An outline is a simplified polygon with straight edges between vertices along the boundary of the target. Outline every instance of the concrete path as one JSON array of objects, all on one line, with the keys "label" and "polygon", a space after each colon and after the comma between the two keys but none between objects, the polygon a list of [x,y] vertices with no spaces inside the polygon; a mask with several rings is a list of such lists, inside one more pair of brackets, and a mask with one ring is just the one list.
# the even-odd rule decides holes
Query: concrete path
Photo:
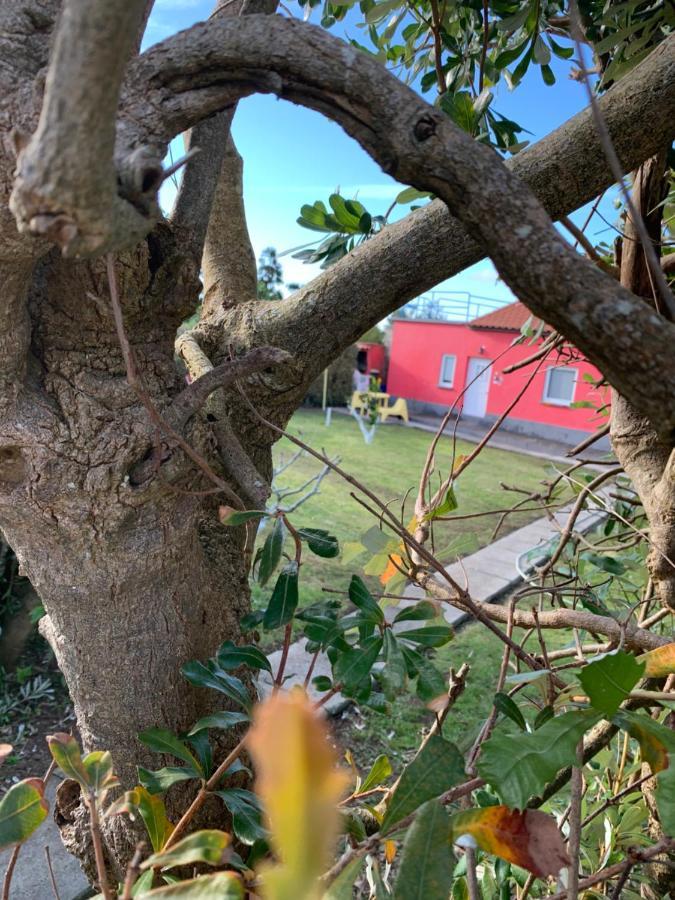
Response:
[{"label": "concrete path", "polygon": [[[566,454],[572,446],[556,440],[525,435],[503,428],[498,430],[488,443],[491,449],[506,450],[556,462],[569,464],[571,460]],[[479,443],[488,429],[484,422],[463,417],[457,428],[457,438],[473,443]],[[410,418],[409,426],[432,433],[436,433],[441,419],[432,416],[416,415]],[[597,449],[597,445],[593,445],[582,453],[583,458],[598,461],[606,459],[610,451],[606,449]],[[448,436],[452,435],[455,423],[452,419],[443,433]]]},{"label": "concrete path", "polygon": [[[58,829],[53,819],[54,798],[60,779],[54,774],[46,787],[46,794],[49,804],[49,815],[22,848],[15,868],[10,891],[10,900],[51,900],[54,896],[50,885],[45,852],[45,847],[49,847],[52,868],[61,900],[71,900],[89,888],[88,883],[76,859],[64,850]],[[13,850],[9,849],[0,852],[0,877],[3,877]]]}]

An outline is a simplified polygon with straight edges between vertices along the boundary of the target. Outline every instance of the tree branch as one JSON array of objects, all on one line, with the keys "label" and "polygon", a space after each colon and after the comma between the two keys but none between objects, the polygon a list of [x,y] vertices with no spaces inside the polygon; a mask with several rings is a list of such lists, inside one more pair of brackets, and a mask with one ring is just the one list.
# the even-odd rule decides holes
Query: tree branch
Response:
[{"label": "tree branch", "polygon": [[[157,126],[167,130],[213,111],[213,106],[225,107],[252,91],[269,92],[320,111],[337,121],[396,179],[436,193],[463,222],[474,238],[486,246],[501,276],[532,311],[559,330],[588,356],[623,394],[640,406],[660,430],[667,431],[675,425],[675,412],[670,401],[675,392],[675,365],[669,363],[675,330],[645,307],[644,303],[578,255],[563,240],[536,199],[490,149],[474,141],[373,61],[318,29],[293,20],[250,17],[236,22],[223,20],[206,30],[197,26],[173,44],[169,40],[144,58],[142,71],[148,80],[163,84],[153,102],[169,112]],[[675,56],[675,36],[655,51],[656,56],[669,58],[671,69]]]},{"label": "tree branch", "polygon": [[226,362],[207,371],[199,378],[182,391],[172,402],[163,417],[179,432],[195,413],[203,406],[214,391],[228,386],[241,379],[274,365],[289,363],[292,359],[290,354],[283,350],[271,347],[260,347],[249,352],[245,357]]},{"label": "tree branch", "polygon": [[155,211],[157,190],[161,179],[161,157],[148,156],[141,148],[128,157],[125,170],[117,173],[121,180],[120,196],[112,163],[115,139],[115,122],[121,84],[127,61],[135,49],[148,0],[119,0],[114,4],[93,0],[66,0],[62,8],[46,84],[45,97],[36,133],[18,158],[16,180],[10,203],[20,231],[45,236],[57,243],[67,255],[100,253],[112,244],[137,240],[147,234],[147,211]]},{"label": "tree branch", "polygon": [[205,241],[202,262],[204,289],[203,317],[224,307],[232,307],[249,300],[255,300],[257,291],[257,266],[248,231],[243,198],[243,162],[230,135],[225,144],[225,152],[217,183]]}]

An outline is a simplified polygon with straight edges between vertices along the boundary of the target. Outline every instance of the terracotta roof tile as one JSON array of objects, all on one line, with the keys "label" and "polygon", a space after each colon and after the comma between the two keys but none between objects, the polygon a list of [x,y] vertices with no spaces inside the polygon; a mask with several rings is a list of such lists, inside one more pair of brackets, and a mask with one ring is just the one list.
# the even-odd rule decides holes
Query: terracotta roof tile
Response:
[{"label": "terracotta roof tile", "polygon": [[[517,301],[502,308],[472,320],[469,324],[471,328],[490,329],[519,332],[532,314],[522,302]],[[534,328],[538,327],[540,320],[533,316],[532,324]]]}]

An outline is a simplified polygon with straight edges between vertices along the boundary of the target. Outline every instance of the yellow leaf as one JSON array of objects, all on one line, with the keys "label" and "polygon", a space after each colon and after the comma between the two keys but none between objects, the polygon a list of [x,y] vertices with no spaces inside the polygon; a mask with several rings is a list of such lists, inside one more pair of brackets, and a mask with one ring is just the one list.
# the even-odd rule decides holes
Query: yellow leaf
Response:
[{"label": "yellow leaf", "polygon": [[386,863],[390,864],[394,861],[395,855],[396,857],[397,846],[396,842],[391,840],[386,840],[384,846]]},{"label": "yellow leaf", "polygon": [[519,811],[502,805],[497,805],[457,813],[451,817],[451,825],[455,840],[465,834],[470,834],[481,849],[526,869],[539,877],[557,875],[560,870],[570,863],[563,839],[554,818],[538,810]]},{"label": "yellow leaf", "polygon": [[644,677],[653,678],[665,677],[675,672],[675,643],[669,643],[646,653],[637,658],[637,661],[645,664]]},{"label": "yellow leaf", "polygon": [[325,722],[301,689],[288,693],[278,693],[256,708],[247,743],[256,769],[256,788],[266,811],[272,844],[280,864],[267,866],[260,871],[266,900],[310,900],[319,896],[317,879],[330,863],[334,843],[339,827],[339,815],[336,804],[350,779],[347,773],[337,768],[337,757],[329,742]]},{"label": "yellow leaf", "polygon": [[380,576],[379,580],[385,586],[395,575],[399,574],[400,570],[403,566],[403,559],[397,554],[393,554],[389,560],[387,566]]}]

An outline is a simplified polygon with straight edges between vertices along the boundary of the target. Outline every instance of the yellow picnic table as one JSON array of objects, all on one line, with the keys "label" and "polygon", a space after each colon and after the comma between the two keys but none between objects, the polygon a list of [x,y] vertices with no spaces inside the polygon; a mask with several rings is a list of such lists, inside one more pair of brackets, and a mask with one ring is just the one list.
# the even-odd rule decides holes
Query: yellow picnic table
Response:
[{"label": "yellow picnic table", "polygon": [[391,397],[388,393],[367,391],[368,392],[354,391],[351,399],[350,408],[363,415],[367,414],[372,408],[373,402],[376,408],[377,414],[382,422],[386,421],[389,417],[400,417],[407,423],[409,420],[407,404],[405,399],[401,398],[396,399],[392,405],[388,405]]}]

